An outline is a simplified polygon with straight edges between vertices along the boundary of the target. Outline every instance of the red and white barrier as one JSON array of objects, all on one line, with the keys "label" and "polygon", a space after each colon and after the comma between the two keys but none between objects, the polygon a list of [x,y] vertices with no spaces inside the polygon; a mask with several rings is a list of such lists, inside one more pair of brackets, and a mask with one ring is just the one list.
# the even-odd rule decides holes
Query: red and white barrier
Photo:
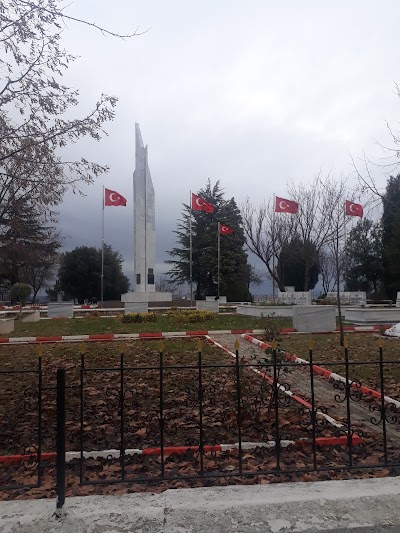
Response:
[{"label": "red and white barrier", "polygon": [[[346,383],[346,378],[338,374],[317,365],[313,365],[313,372],[326,378]],[[375,398],[381,399],[381,393],[368,387],[361,385],[357,382],[350,380],[349,381],[350,386],[365,395],[369,395]],[[266,349],[271,348],[271,345],[246,334],[242,334],[241,337],[246,340],[258,346],[262,349]],[[309,366],[309,361],[303,359],[293,354],[284,351],[285,358],[290,361],[296,363]],[[385,402],[395,405],[396,409],[400,407],[400,402],[386,395],[384,397]]]},{"label": "red and white barrier", "polygon": [[[162,452],[164,456],[175,455],[183,455],[189,451],[198,452],[200,448],[199,446],[169,446],[161,449],[161,447],[138,449],[126,449],[123,455],[130,456],[134,455],[153,456],[160,456]],[[114,449],[106,450],[83,451],[82,456],[86,459],[105,459],[114,458],[119,459],[121,455],[120,450]],[[319,437],[315,439],[315,445],[320,447],[337,446],[347,446],[349,439],[346,435],[338,437]],[[0,456],[0,464],[14,464],[22,462],[35,462],[39,459],[37,454],[24,454],[22,455],[10,455]],[[239,443],[229,444],[203,445],[203,449],[204,453],[233,451],[240,448]],[[313,440],[305,438],[296,440],[280,440],[280,447],[287,448],[290,446],[297,448],[306,448],[312,446]],[[273,441],[267,442],[241,442],[241,448],[244,452],[257,448],[275,448],[277,442]],[[57,452],[45,452],[40,455],[42,461],[55,461],[57,456]],[[81,452],[76,451],[66,452],[66,461],[69,462],[81,458]],[[365,439],[357,435],[354,435],[350,437],[353,446],[364,443]]]}]

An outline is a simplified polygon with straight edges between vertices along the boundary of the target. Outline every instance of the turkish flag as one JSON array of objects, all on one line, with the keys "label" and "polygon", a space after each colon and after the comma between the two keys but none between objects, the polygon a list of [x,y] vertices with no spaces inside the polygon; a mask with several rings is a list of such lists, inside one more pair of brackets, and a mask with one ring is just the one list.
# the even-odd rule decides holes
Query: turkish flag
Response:
[{"label": "turkish flag", "polygon": [[361,204],[357,204],[350,201],[346,200],[346,204],[345,209],[346,215],[351,216],[358,216],[362,218],[363,216],[363,208]]},{"label": "turkish flag", "polygon": [[225,225],[221,224],[220,225],[220,231],[219,229],[220,234],[231,234],[233,233],[233,229]]},{"label": "turkish flag", "polygon": [[294,201],[285,199],[278,197],[276,197],[275,204],[275,212],[280,212],[285,213],[296,214],[298,211],[298,203]]},{"label": "turkish flag", "polygon": [[202,198],[193,193],[192,194],[192,206],[191,206],[193,210],[198,210],[210,213],[214,213],[214,207],[213,205]]},{"label": "turkish flag", "polygon": [[105,192],[104,205],[107,206],[126,206],[127,202],[127,200],[121,195],[118,192],[105,188]]}]

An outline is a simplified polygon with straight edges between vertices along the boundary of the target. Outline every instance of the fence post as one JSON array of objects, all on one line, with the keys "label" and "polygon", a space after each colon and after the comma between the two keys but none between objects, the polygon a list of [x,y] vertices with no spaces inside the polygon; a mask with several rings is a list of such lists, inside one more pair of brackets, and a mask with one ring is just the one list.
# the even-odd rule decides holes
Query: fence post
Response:
[{"label": "fence post", "polygon": [[60,517],[63,513],[63,509],[65,501],[65,390],[66,374],[65,369],[59,368],[57,371],[57,423],[56,446],[56,493],[57,497],[56,508],[56,516]]}]

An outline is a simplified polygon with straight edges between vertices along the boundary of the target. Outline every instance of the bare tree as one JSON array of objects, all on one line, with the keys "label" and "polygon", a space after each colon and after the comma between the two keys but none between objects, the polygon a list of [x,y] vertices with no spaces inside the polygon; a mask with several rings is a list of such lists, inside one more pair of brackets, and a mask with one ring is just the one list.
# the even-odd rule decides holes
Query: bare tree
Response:
[{"label": "bare tree", "polygon": [[336,272],[335,257],[332,250],[329,246],[324,246],[320,251],[319,262],[323,292],[326,293],[330,292],[334,290],[336,286]]},{"label": "bare tree", "polygon": [[266,267],[268,275],[275,281],[279,289],[283,292],[285,291],[284,282],[281,270],[277,268],[279,256],[282,249],[290,241],[291,237],[296,230],[296,221],[295,217],[286,215],[281,217],[274,214],[274,207],[271,202],[263,203],[258,207],[253,206],[248,196],[241,207],[241,211],[244,231],[248,248],[253,253],[263,262]]},{"label": "bare tree", "polygon": [[88,161],[83,157],[77,160],[70,160],[63,157],[63,148],[87,136],[98,141],[105,135],[104,124],[114,118],[114,110],[117,100],[114,96],[101,95],[95,105],[83,116],[72,116],[73,109],[79,104],[79,92],[62,84],[62,75],[75,58],[61,47],[61,36],[65,21],[73,21],[93,27],[103,33],[122,38],[138,34],[123,36],[83,20],[68,16],[60,0],[2,0],[0,11],[0,222],[2,213],[7,208],[9,196],[34,199],[44,206],[53,206],[60,202],[67,186],[79,190],[79,183],[90,183],[99,175],[107,171],[107,166]]}]

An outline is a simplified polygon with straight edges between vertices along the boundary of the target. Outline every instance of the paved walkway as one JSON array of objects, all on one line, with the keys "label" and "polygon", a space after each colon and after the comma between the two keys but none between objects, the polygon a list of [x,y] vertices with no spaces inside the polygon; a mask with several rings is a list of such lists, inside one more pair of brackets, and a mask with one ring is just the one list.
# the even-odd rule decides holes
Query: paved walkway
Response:
[{"label": "paved walkway", "polygon": [[[328,409],[328,414],[337,420],[346,423],[347,417],[347,412],[346,401],[340,403],[335,400],[336,394],[344,399],[344,392],[334,388],[333,383],[329,382],[326,378],[314,374],[314,390],[316,407],[323,407]],[[379,420],[379,412],[370,412],[371,399],[363,397],[358,401],[350,401],[350,408],[351,419],[354,424],[354,428],[361,429],[369,433],[373,433],[382,437],[382,424],[376,426],[370,420],[374,416]],[[297,364],[288,368],[292,369],[280,379],[280,383],[289,385],[291,391],[307,401],[311,402],[311,384],[309,368]],[[240,342],[239,352],[241,356],[252,362],[259,360],[259,357],[264,355],[264,350],[241,338],[237,335],[227,334],[211,334],[210,337],[233,352],[235,351],[234,346],[236,339]],[[396,445],[400,445],[400,424],[386,424],[386,430],[389,441]],[[264,371],[268,374],[268,370]]]}]

